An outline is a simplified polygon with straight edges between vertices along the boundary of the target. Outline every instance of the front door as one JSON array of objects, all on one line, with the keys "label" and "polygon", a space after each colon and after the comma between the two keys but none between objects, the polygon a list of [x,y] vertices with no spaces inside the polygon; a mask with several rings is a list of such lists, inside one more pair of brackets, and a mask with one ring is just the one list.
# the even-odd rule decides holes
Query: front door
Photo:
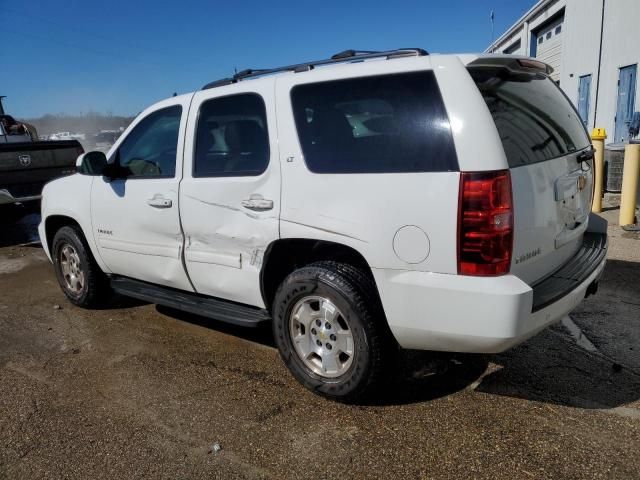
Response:
[{"label": "front door", "polygon": [[637,65],[632,65],[620,69],[618,87],[618,94],[616,115],[615,122],[615,142],[621,142],[629,139],[629,125],[634,111],[635,103],[636,80],[637,70]]},{"label": "front door", "polygon": [[589,117],[590,95],[591,79],[591,75],[580,76],[579,82],[578,99],[578,111],[583,122],[586,127],[588,122]]},{"label": "front door", "polygon": [[181,257],[183,242],[178,209],[178,193],[181,174],[181,154],[189,100],[169,100],[166,105],[141,117],[112,151],[109,161],[121,166],[122,177],[111,181],[104,177],[95,177],[92,188],[91,201],[94,234],[100,255],[112,273],[185,290],[192,290],[184,269]]},{"label": "front door", "polygon": [[189,117],[189,130],[196,132],[186,140],[184,175],[180,190],[180,203],[181,219],[185,235],[185,264],[196,291],[203,294],[257,306],[264,306],[260,290],[260,275],[262,258],[268,245],[279,237],[278,219],[280,206],[280,169],[273,99],[273,80],[252,80],[253,90],[240,92],[236,86],[220,87],[204,90],[195,94]]}]

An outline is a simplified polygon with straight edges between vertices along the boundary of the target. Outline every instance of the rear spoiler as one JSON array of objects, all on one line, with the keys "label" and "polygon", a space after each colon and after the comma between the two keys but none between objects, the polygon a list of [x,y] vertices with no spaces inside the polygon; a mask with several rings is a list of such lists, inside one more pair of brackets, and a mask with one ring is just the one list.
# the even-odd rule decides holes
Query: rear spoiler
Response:
[{"label": "rear spoiler", "polygon": [[481,56],[471,62],[466,66],[471,67],[502,67],[517,72],[537,72],[549,75],[555,70],[552,67],[545,63],[529,57],[509,55],[489,55],[485,56]]}]

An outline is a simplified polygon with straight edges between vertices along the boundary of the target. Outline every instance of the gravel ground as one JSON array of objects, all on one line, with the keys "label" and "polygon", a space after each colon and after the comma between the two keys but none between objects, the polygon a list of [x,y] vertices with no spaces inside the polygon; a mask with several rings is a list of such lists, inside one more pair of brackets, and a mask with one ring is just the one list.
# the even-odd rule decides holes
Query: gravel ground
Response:
[{"label": "gravel ground", "polygon": [[[350,406],[329,402],[306,391],[291,377],[279,359],[268,330],[244,330],[153,305],[124,301],[105,310],[87,311],[68,304],[39,245],[17,245],[32,238],[37,217],[27,213],[2,217],[0,228],[0,468],[0,478],[296,478],[640,478],[640,272],[640,238],[611,225],[611,256],[598,294],[586,300],[572,315],[573,325],[556,325],[516,348],[495,357],[461,357],[444,375],[424,376],[434,359],[428,353],[408,352],[399,368],[398,378],[374,404]],[[617,210],[604,214],[612,221],[617,217]]]}]

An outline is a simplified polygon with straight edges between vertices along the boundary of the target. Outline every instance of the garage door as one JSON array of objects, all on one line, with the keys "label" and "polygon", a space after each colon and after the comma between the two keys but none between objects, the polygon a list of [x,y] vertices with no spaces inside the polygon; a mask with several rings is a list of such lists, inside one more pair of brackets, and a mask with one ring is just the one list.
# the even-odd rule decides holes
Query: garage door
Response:
[{"label": "garage door", "polygon": [[562,50],[562,44],[564,24],[564,16],[545,26],[536,32],[536,58],[550,65],[555,71],[550,75],[554,81],[559,82],[560,78],[560,74]]}]

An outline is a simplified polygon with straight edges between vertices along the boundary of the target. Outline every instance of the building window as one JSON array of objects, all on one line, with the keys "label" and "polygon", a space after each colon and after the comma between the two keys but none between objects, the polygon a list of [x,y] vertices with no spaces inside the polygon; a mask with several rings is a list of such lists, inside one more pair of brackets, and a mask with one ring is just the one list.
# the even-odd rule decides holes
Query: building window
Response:
[{"label": "building window", "polygon": [[542,44],[544,40],[544,36],[543,38],[542,36],[538,38],[538,44]]},{"label": "building window", "polygon": [[521,42],[522,41],[518,40],[516,42],[512,44],[503,51],[504,54],[514,54],[518,52],[520,50],[521,46]]},{"label": "building window", "polygon": [[562,25],[558,25],[555,30],[555,34],[557,35],[561,33],[562,29]]},{"label": "building window", "polygon": [[552,34],[552,33],[550,30],[548,33],[547,31],[546,38],[547,40],[551,38]]}]

